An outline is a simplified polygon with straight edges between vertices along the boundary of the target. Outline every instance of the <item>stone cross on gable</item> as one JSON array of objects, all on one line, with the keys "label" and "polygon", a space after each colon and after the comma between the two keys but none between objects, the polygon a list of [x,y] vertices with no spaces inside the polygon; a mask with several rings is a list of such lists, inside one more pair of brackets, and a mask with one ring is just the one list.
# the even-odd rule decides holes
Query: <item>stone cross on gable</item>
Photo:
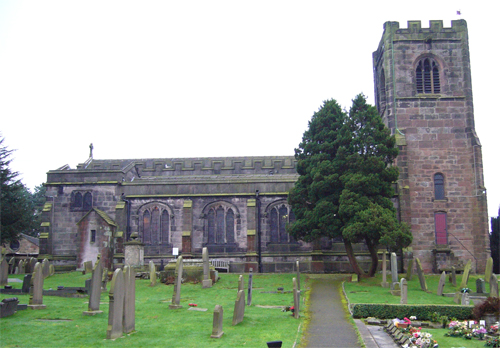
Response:
[{"label": "stone cross on gable", "polygon": [[94,149],[93,144],[92,142],[89,146],[90,150],[89,158],[93,158],[93,147]]}]

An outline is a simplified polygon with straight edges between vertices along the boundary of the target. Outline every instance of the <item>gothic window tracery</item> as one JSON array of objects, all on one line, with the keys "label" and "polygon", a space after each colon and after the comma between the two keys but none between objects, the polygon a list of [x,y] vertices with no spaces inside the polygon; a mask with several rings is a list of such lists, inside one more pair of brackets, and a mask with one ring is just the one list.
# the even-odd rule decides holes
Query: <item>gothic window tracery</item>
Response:
[{"label": "gothic window tracery", "polygon": [[420,60],[417,65],[416,72],[416,85],[417,93],[432,94],[439,94],[441,91],[439,66],[437,62],[433,59],[427,57]]},{"label": "gothic window tracery", "polygon": [[170,243],[170,233],[171,225],[170,221],[172,216],[167,206],[160,203],[152,203],[141,208],[139,212],[139,226],[141,238],[144,244],[149,245],[166,245]]},{"label": "gothic window tracery", "polygon": [[87,211],[91,209],[93,205],[92,193],[89,191],[73,191],[71,194],[71,202],[70,206],[72,211]]},{"label": "gothic window tracery", "polygon": [[237,222],[235,208],[223,203],[217,203],[210,206],[206,209],[205,238],[207,244],[211,245],[220,244],[230,244],[235,243],[235,234]]},{"label": "gothic window tracery", "polygon": [[286,226],[294,221],[295,221],[295,217],[289,205],[284,203],[279,203],[274,205],[269,208],[267,213],[268,217],[269,239],[271,244],[284,244],[292,242],[295,242],[294,238],[288,234],[286,230]]}]

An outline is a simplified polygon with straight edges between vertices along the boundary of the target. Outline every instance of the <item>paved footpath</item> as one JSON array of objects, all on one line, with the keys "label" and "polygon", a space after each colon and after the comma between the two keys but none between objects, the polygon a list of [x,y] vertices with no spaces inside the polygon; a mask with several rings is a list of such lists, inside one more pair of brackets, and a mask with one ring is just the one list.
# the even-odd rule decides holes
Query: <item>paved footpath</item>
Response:
[{"label": "paved footpath", "polygon": [[[350,315],[344,307],[342,300],[343,297],[341,283],[345,277],[337,275],[312,275],[310,302],[311,320],[308,326],[306,337],[307,343],[306,348],[321,348],[325,347],[336,348],[357,348],[361,347],[357,335],[353,326],[349,320]],[[365,326],[361,320],[355,320],[356,325],[367,348],[390,348],[397,347],[390,337],[379,327],[371,327]]]}]

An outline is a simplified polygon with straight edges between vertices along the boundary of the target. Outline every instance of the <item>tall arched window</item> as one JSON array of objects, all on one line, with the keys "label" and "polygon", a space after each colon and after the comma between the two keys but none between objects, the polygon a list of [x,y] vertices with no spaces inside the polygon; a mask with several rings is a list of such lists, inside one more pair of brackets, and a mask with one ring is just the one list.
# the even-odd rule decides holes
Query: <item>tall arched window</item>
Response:
[{"label": "tall arched window", "polygon": [[167,245],[170,243],[171,215],[168,208],[164,205],[160,203],[151,203],[139,208],[140,224],[139,228],[141,233],[143,243],[147,245]]},{"label": "tall arched window", "polygon": [[92,198],[92,192],[86,191],[73,191],[71,194],[71,203],[70,207],[72,211],[87,211],[91,209],[93,205]]},{"label": "tall arched window", "polygon": [[434,192],[435,200],[443,200],[445,199],[444,182],[444,178],[443,174],[437,172],[434,176]]},{"label": "tall arched window", "polygon": [[90,210],[92,207],[92,195],[90,192],[86,192],[83,197],[83,210]]},{"label": "tall arched window", "polygon": [[295,241],[292,236],[287,233],[286,228],[287,225],[295,220],[295,217],[288,204],[283,203],[279,203],[269,207],[267,214],[268,216],[269,239],[271,244],[280,244],[293,242]]},{"label": "tall arched window", "polygon": [[232,207],[230,207],[224,204],[216,204],[211,206],[210,206],[206,212],[207,221],[205,227],[205,239],[208,244],[231,244],[235,242],[235,230],[236,224],[235,213]]},{"label": "tall arched window", "polygon": [[384,69],[383,70],[382,68],[379,76],[379,80],[377,86],[377,104],[379,113],[381,113],[385,110],[386,102],[386,87],[385,74]]},{"label": "tall arched window", "polygon": [[416,70],[416,85],[417,93],[434,94],[440,93],[440,83],[439,66],[436,61],[430,58],[424,58],[418,62]]}]

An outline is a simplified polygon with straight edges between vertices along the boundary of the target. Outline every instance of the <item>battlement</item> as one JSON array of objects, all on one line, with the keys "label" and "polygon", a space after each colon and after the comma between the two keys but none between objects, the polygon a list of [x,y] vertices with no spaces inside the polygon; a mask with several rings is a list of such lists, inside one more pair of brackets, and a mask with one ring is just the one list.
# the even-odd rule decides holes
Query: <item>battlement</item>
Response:
[{"label": "battlement", "polygon": [[429,28],[423,28],[420,20],[410,21],[407,22],[407,28],[400,28],[399,22],[391,22],[389,21],[384,23],[384,31],[394,31],[399,34],[422,33],[454,32],[465,31],[467,30],[467,24],[465,20],[461,19],[462,20],[452,20],[452,27],[443,27],[443,20],[429,20]]}]

